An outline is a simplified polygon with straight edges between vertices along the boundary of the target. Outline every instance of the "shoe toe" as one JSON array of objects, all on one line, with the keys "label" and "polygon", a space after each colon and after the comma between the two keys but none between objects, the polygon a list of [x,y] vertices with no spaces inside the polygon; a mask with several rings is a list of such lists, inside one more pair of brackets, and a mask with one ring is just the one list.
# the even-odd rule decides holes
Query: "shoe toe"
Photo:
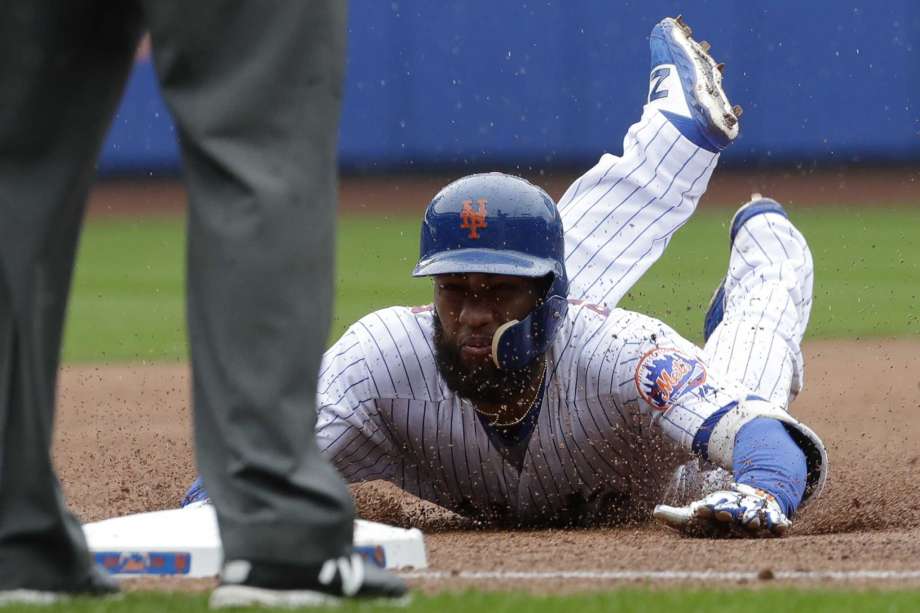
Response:
[{"label": "shoe toe", "polygon": [[408,588],[404,580],[392,573],[388,571],[371,564],[365,564],[365,573],[364,582],[361,589],[358,594],[362,596],[373,597],[397,598],[408,594]]}]

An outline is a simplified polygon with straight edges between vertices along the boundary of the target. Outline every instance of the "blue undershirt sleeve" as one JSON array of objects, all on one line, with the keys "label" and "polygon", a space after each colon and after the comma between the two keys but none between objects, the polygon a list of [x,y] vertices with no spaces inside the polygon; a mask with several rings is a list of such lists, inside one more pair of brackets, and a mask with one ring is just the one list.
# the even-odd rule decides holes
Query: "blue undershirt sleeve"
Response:
[{"label": "blue undershirt sleeve", "polygon": [[759,417],[742,426],[736,435],[733,450],[733,474],[735,482],[764,490],[774,495],[786,516],[791,517],[800,504],[804,494],[807,476],[807,468],[805,455],[789,434],[781,422],[773,418]]}]

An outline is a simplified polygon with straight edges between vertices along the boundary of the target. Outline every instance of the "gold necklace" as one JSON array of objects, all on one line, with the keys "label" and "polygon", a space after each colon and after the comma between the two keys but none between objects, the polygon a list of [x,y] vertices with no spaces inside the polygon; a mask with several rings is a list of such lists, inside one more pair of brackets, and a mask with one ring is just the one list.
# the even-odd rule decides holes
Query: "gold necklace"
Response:
[{"label": "gold necklace", "polygon": [[516,425],[523,421],[529,414],[540,393],[544,380],[546,372],[546,367],[544,364],[536,389],[527,406],[527,409],[521,417],[513,421],[505,423],[497,423],[498,414],[494,414],[483,411],[474,405],[474,409],[479,413],[495,421],[490,421],[489,425],[493,427],[508,427]]}]

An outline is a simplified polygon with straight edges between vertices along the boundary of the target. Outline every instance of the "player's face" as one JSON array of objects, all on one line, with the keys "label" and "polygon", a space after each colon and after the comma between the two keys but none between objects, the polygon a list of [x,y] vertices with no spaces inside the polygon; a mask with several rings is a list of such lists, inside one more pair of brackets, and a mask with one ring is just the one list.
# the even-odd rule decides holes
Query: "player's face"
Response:
[{"label": "player's face", "polygon": [[436,310],[434,343],[437,366],[448,387],[460,396],[479,403],[500,403],[509,402],[524,390],[532,381],[539,365],[534,364],[521,370],[499,370],[492,361],[491,353],[492,338],[496,329],[502,324],[513,319],[522,319],[535,308],[547,289],[548,280],[499,275],[474,274],[462,275],[439,275],[435,279],[435,306]]},{"label": "player's face", "polygon": [[471,366],[490,361],[492,337],[498,327],[513,319],[522,319],[534,309],[540,297],[538,290],[542,280],[523,277],[474,273],[441,275],[435,277],[435,305],[441,324],[445,339],[455,345],[464,363]]}]

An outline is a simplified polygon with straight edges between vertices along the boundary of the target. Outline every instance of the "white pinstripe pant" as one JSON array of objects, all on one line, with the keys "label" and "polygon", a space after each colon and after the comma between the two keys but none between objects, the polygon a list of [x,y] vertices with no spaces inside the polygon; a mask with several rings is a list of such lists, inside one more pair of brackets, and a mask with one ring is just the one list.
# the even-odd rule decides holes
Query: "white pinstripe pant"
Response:
[{"label": "white pinstripe pant", "polygon": [[720,371],[741,382],[755,393],[787,409],[789,402],[802,390],[804,367],[800,344],[808,322],[812,303],[813,260],[805,239],[789,220],[775,213],[767,213],[750,218],[740,229],[733,244],[725,284],[725,317],[706,343],[705,354],[711,368]]},{"label": "white pinstripe pant", "polygon": [[[625,138],[622,157],[607,154],[566,192],[559,203],[566,234],[566,264],[570,280],[570,297],[613,307],[662,254],[674,233],[689,220],[705,190],[718,157],[691,144],[660,113],[647,107],[641,120],[630,128]],[[799,346],[809,318],[812,301],[813,261],[806,241],[792,223],[780,215],[769,213],[750,218],[738,232],[732,247],[725,285],[725,317],[704,347],[709,367],[743,383],[757,394],[785,407],[802,388],[803,362]]]}]

